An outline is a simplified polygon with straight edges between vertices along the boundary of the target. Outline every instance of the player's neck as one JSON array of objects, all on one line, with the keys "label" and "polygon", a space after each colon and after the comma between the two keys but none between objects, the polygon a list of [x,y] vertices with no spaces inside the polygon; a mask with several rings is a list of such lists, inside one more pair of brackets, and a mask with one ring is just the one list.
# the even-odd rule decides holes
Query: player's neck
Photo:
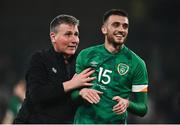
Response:
[{"label": "player's neck", "polygon": [[115,44],[117,45],[111,44],[110,44],[107,42],[105,42],[105,47],[109,52],[115,54],[113,53],[118,53],[120,51],[124,44],[120,45]]}]

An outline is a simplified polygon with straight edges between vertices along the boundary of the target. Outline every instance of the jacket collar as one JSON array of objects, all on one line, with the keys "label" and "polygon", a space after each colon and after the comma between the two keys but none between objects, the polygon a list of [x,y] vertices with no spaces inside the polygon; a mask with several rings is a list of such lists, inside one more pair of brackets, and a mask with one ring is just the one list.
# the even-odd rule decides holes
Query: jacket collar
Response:
[{"label": "jacket collar", "polygon": [[[55,51],[53,47],[50,48],[51,51],[55,56],[58,60],[65,60],[63,54]],[[71,62],[75,59],[76,59],[77,55],[75,52],[75,54],[66,60],[70,63]]]}]

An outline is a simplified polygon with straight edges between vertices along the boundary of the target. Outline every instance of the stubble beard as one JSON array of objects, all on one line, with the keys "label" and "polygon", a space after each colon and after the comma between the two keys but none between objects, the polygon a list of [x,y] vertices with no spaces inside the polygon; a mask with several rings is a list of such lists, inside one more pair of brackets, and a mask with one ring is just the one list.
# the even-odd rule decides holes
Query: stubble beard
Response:
[{"label": "stubble beard", "polygon": [[115,40],[112,36],[107,36],[107,40],[108,44],[112,45],[114,48],[119,48],[120,47],[126,42],[127,38],[127,37],[122,41],[124,42],[119,42]]}]

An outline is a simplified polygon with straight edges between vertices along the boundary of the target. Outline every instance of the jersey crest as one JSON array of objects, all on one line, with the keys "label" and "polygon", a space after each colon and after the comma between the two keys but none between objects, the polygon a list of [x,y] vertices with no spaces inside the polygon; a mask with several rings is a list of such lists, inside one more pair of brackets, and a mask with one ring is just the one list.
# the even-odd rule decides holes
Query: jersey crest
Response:
[{"label": "jersey crest", "polygon": [[128,73],[129,69],[129,66],[123,63],[119,63],[117,67],[117,70],[120,75],[124,75]]}]

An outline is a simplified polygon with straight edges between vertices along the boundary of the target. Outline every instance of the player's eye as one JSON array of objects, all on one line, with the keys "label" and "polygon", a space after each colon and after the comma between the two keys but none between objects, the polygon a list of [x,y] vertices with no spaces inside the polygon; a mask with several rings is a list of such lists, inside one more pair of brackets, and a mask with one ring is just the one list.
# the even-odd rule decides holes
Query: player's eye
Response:
[{"label": "player's eye", "polygon": [[111,24],[113,25],[112,26],[116,28],[121,24],[119,22],[115,22]]},{"label": "player's eye", "polygon": [[130,26],[126,23],[125,23],[121,26],[125,29],[126,29]]}]

